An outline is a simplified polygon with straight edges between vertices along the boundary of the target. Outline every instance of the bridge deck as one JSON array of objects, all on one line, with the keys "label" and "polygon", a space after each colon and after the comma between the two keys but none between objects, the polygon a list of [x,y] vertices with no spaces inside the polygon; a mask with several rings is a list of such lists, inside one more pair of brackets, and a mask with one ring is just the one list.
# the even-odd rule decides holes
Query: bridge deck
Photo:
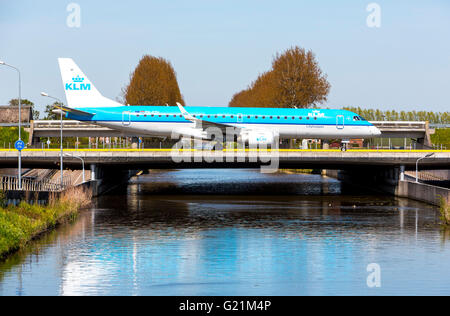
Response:
[{"label": "bridge deck", "polygon": [[[266,164],[270,160],[278,160],[280,168],[304,168],[345,169],[398,167],[402,165],[411,170],[415,168],[416,160],[431,152],[433,156],[420,162],[421,169],[450,169],[450,150],[444,151],[406,150],[351,150],[347,152],[342,152],[338,150],[289,150],[269,151],[248,150],[244,151],[235,150],[213,151],[190,150],[152,149],[141,150],[119,149],[93,149],[91,150],[63,150],[66,154],[83,158],[87,166],[96,165],[121,169],[154,168],[251,168]],[[22,151],[22,162],[24,167],[33,168],[56,168],[59,161],[59,149],[52,150],[31,149]],[[17,151],[11,150],[0,151],[0,164],[3,168],[14,167],[17,163]],[[81,169],[81,163],[80,159],[69,157],[64,157],[65,166],[75,169]]]}]

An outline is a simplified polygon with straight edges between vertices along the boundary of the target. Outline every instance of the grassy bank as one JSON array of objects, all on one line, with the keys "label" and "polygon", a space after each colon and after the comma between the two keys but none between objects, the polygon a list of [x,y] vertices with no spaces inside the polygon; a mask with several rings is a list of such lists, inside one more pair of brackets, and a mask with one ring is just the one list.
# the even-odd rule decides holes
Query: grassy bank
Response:
[{"label": "grassy bank", "polygon": [[445,199],[441,197],[440,199],[441,201],[440,211],[441,213],[441,220],[444,225],[450,226],[450,203]]},{"label": "grassy bank", "polygon": [[[80,209],[87,206],[90,202],[91,198],[90,194],[85,190],[81,188],[74,188],[65,192],[58,198],[52,197],[47,206],[34,205],[23,202],[19,205],[6,207],[4,205],[0,205],[0,255],[0,259],[17,250],[41,234],[55,227],[59,224],[75,219]],[[2,196],[0,196],[0,203],[2,204]]]}]

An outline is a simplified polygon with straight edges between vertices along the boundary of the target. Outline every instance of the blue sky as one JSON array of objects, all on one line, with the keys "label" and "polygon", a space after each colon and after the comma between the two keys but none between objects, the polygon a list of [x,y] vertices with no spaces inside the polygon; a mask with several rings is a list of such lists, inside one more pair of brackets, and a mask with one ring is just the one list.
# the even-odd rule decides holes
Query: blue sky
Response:
[{"label": "blue sky", "polygon": [[[233,94],[243,89],[261,73],[269,69],[274,55],[292,46],[298,45],[314,52],[323,71],[327,74],[332,87],[327,106],[334,108],[345,106],[377,107],[381,109],[450,111],[450,2],[442,0],[418,1],[414,0],[376,1],[381,7],[381,28],[368,28],[366,6],[373,1],[349,0],[336,1],[326,0],[311,1],[221,0],[118,1],[0,0],[0,59],[21,69],[23,78],[23,97],[32,100],[41,109],[51,101],[39,96],[41,90],[60,98],[65,98],[56,59],[60,57],[72,57],[104,95],[113,99],[120,95],[121,88],[127,84],[131,73],[143,54],[149,54],[169,59],[175,67],[182,92],[188,105],[227,105]],[[17,74],[5,67],[0,67],[0,104],[6,104],[8,100],[17,96]],[[66,24],[68,13],[65,8],[71,1],[81,5],[81,28],[69,28]]]}]

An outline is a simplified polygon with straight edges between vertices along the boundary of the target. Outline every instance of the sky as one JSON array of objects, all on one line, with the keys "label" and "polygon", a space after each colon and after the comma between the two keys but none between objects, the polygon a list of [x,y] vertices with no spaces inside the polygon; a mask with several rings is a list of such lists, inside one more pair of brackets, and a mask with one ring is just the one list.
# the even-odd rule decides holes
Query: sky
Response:
[{"label": "sky", "polygon": [[[293,46],[300,46],[315,53],[320,66],[332,86],[327,102],[323,106],[334,108],[353,106],[391,110],[419,110],[450,111],[450,0],[386,0],[374,2],[380,7],[380,27],[368,27],[367,18],[375,12],[366,10],[373,1],[351,0],[320,0],[314,1],[292,0],[171,0],[129,1],[0,0],[0,59],[20,69],[22,76],[22,97],[32,100],[40,111],[52,101],[39,95],[42,90],[65,101],[64,93],[57,62],[57,57],[71,57],[75,61],[103,95],[112,99],[119,97],[122,89],[129,81],[129,76],[144,54],[167,58],[175,68],[182,93],[187,104],[193,106],[226,106],[234,94],[247,87],[261,73],[270,69],[274,55]],[[17,73],[4,66],[0,66],[0,106],[18,95]],[[67,23],[68,15],[67,6],[72,3],[79,4],[81,27],[72,27]]]}]

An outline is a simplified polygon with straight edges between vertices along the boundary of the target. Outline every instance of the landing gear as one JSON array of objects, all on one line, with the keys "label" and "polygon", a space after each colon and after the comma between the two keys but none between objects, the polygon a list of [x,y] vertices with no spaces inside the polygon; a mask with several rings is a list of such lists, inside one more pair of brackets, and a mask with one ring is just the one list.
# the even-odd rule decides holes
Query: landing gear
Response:
[{"label": "landing gear", "polygon": [[348,140],[344,140],[341,142],[341,146],[340,148],[342,152],[346,152],[348,149],[348,144],[351,142]]}]

